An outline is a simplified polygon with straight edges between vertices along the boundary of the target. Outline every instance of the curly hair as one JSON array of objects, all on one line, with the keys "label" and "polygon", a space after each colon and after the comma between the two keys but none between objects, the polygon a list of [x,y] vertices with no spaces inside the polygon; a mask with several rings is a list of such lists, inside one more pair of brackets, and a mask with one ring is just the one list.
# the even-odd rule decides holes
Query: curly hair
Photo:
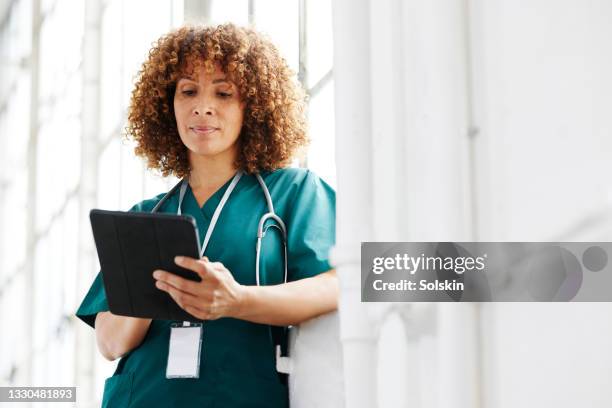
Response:
[{"label": "curly hair", "polygon": [[210,73],[217,64],[239,90],[241,101],[245,103],[243,124],[238,139],[238,153],[235,165],[249,173],[265,170],[269,171],[286,166],[298,151],[308,143],[306,117],[306,94],[295,78],[294,74],[273,44],[264,36],[250,28],[239,27],[232,24],[224,24],[215,27],[193,26],[184,26],[165,35],[155,42],[137,77],[129,105],[126,137],[136,142],[135,153],[145,159],[149,168],[158,170],[165,176],[172,174],[180,178],[189,174],[190,169],[186,147],[180,139],[176,122],[173,102],[177,82],[182,76],[189,75],[201,64]]}]

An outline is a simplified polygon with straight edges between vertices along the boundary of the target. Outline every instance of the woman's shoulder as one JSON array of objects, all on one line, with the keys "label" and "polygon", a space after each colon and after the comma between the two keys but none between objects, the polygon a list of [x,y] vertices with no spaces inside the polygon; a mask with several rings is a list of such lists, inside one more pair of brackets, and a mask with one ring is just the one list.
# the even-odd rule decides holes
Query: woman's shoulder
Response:
[{"label": "woman's shoulder", "polygon": [[335,199],[335,193],[334,189],[310,169],[304,168],[282,168],[261,175],[268,186],[279,193],[295,199],[301,199],[305,196],[328,196],[332,199]]},{"label": "woman's shoulder", "polygon": [[315,183],[324,182],[316,173],[311,170],[306,168],[287,167],[268,172],[263,172],[262,175],[265,181],[275,184],[278,183],[286,187],[295,186],[300,186],[306,183]]},{"label": "woman's shoulder", "polygon": [[159,202],[164,197],[166,193],[161,193],[151,198],[146,199],[137,203],[131,207],[129,211],[134,212],[150,212]]}]

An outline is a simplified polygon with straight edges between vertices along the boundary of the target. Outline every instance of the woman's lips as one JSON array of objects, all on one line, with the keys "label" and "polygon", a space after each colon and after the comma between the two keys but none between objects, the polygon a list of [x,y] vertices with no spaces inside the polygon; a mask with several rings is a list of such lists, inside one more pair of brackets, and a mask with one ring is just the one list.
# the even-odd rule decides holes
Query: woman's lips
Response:
[{"label": "woman's lips", "polygon": [[202,135],[208,135],[218,130],[218,128],[210,126],[193,126],[189,128],[197,134]]}]

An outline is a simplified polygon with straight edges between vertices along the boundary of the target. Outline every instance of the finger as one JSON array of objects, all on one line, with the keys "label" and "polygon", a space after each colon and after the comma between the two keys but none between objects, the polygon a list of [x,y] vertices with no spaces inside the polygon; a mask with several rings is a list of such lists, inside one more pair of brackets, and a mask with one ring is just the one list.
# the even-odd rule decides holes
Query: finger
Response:
[{"label": "finger", "polygon": [[182,267],[186,269],[189,269],[195,272],[202,278],[206,271],[205,263],[200,260],[188,257],[181,256],[177,256],[174,260],[177,265]]},{"label": "finger", "polygon": [[200,260],[198,261],[202,267],[204,271],[201,275],[202,279],[206,279],[215,278],[216,276],[215,274],[217,270],[217,268],[214,263],[207,260]]},{"label": "finger", "polygon": [[175,274],[160,270],[155,270],[153,276],[157,281],[161,281],[170,285],[182,291],[187,292],[193,294],[197,294],[199,287],[197,283],[183,278]]},{"label": "finger", "polygon": [[182,291],[166,283],[159,281],[156,282],[156,287],[161,290],[167,292],[180,307],[184,309],[187,306],[196,307],[198,302],[198,298],[188,293]]},{"label": "finger", "polygon": [[201,261],[203,260],[199,261],[201,262],[206,270],[209,274],[214,274],[217,272],[225,270],[225,266],[220,262]]}]

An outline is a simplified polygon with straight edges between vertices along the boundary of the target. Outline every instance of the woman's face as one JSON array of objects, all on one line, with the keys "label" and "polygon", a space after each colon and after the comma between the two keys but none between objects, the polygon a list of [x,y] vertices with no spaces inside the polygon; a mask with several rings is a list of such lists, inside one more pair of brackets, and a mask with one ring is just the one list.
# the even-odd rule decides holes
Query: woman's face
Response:
[{"label": "woman's face", "polygon": [[178,132],[183,143],[188,149],[190,158],[195,155],[213,158],[225,158],[234,161],[237,153],[237,142],[241,129],[243,121],[244,104],[241,102],[237,87],[228,79],[223,71],[217,66],[214,72],[210,74],[206,73],[204,67],[201,66],[193,71],[193,77],[182,77],[177,83],[174,99],[174,108]]}]

